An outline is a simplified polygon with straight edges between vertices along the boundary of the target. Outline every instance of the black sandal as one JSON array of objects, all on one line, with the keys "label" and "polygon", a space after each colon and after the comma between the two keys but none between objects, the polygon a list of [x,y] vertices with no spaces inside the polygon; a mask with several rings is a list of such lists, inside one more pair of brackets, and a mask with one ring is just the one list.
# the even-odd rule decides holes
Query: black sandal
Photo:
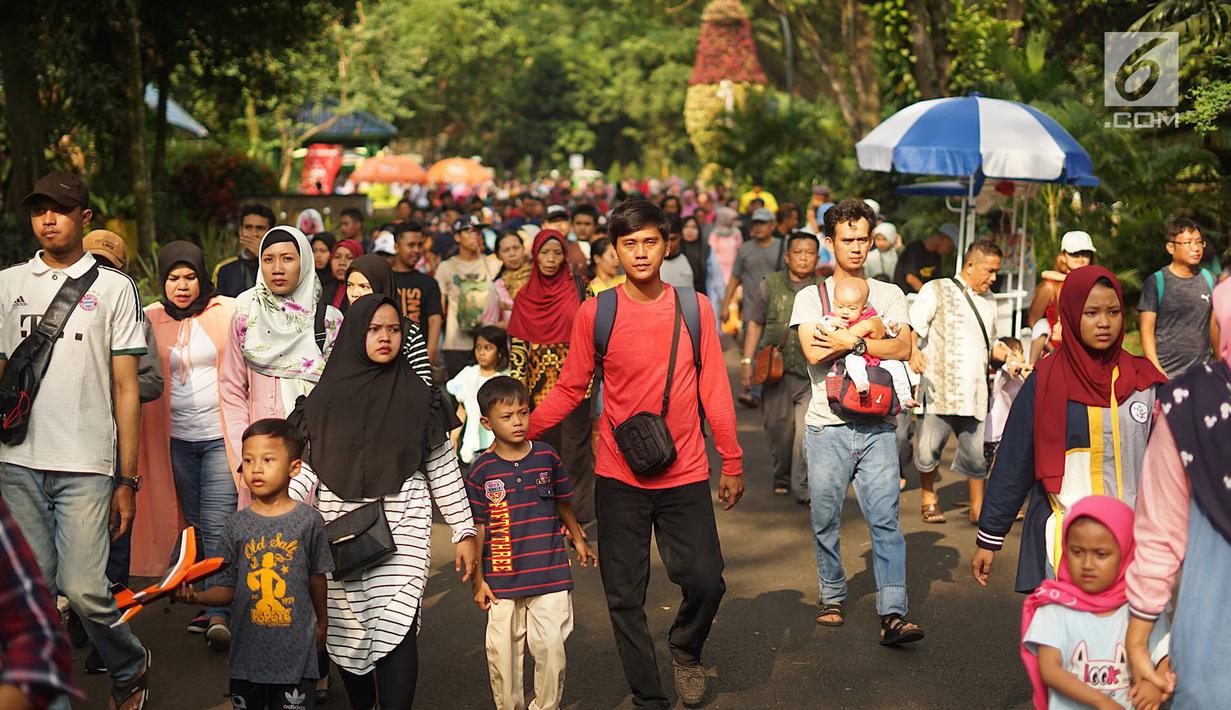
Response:
[{"label": "black sandal", "polygon": [[[839,603],[827,603],[819,604],[817,612],[816,621],[819,625],[834,627],[839,627],[844,625],[844,615],[843,606],[840,601]],[[837,616],[839,620],[835,621],[824,620],[824,617],[830,617]]]},{"label": "black sandal", "polygon": [[145,656],[144,668],[135,678],[124,684],[113,683],[111,690],[111,698],[114,704],[113,709],[118,710],[124,708],[125,703],[140,695],[140,701],[134,710],[143,710],[148,699],[149,671],[152,665],[152,655],[148,648],[143,648]]},{"label": "black sandal", "polygon": [[885,646],[893,646],[915,642],[924,639],[924,633],[919,627],[907,621],[900,614],[890,614],[883,617],[881,623],[881,636],[880,645]]}]

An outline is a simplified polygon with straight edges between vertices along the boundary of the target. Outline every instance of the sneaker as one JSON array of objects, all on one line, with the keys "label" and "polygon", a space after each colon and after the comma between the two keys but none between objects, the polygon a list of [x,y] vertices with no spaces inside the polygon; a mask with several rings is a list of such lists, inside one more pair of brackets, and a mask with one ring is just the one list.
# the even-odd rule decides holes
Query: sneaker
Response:
[{"label": "sneaker", "polygon": [[209,626],[209,622],[208,617],[205,612],[200,612],[187,624],[187,630],[189,633],[200,634],[205,634]]},{"label": "sneaker", "polygon": [[707,687],[707,676],[704,668],[700,663],[684,665],[673,660],[674,677],[677,694],[681,702],[688,707],[698,707],[703,702]]},{"label": "sneaker", "polygon": [[229,649],[231,638],[231,633],[226,623],[221,621],[217,621],[210,624],[205,634],[208,647],[213,651],[225,651]]},{"label": "sneaker", "polygon": [[106,674],[108,670],[106,665],[102,659],[96,648],[92,648],[84,663],[84,669],[85,673],[93,675],[102,674]]}]

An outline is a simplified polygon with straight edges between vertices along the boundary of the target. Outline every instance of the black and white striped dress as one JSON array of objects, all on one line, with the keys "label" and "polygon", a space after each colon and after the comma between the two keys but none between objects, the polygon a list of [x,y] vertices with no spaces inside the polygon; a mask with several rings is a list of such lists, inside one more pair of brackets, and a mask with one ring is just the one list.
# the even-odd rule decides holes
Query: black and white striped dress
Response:
[{"label": "black and white striped dress", "polygon": [[[372,672],[375,662],[393,650],[410,633],[418,631],[412,627],[418,614],[430,564],[431,503],[433,499],[452,532],[453,543],[476,533],[455,452],[449,440],[436,444],[420,470],[409,478],[398,492],[382,498],[397,552],[382,564],[368,569],[360,580],[343,582],[328,580],[329,627],[326,646],[332,659],[340,667],[357,675]],[[315,473],[306,466],[290,482],[291,497],[303,501],[315,496],[314,505],[327,523],[371,501],[345,501],[319,483]],[[422,334],[416,329],[406,334],[409,347],[403,349],[417,373],[430,383],[430,367]]]}]

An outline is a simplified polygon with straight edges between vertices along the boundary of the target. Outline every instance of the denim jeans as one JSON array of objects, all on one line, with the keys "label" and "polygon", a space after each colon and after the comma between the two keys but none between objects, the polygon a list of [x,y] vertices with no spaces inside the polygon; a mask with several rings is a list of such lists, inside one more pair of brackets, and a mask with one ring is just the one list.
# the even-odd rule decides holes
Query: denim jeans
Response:
[{"label": "denim jeans", "polygon": [[[51,593],[64,595],[78,614],[87,633],[106,665],[114,682],[125,683],[136,677],[145,659],[143,646],[126,624],[112,628],[119,615],[105,572],[109,548],[109,522],[113,483],[112,476],[43,471],[5,463],[0,465],[0,488],[15,520],[34,553]],[[67,698],[60,698],[52,708],[69,708]]]},{"label": "denim jeans", "polygon": [[[223,439],[198,442],[188,442],[171,438],[170,453],[176,492],[182,512],[187,523],[195,528],[202,548],[199,558],[222,556],[221,539],[226,522],[237,510],[238,498]],[[211,608],[206,611],[211,616],[229,617],[229,608]]]},{"label": "denim jeans", "polygon": [[811,519],[816,549],[821,603],[843,602],[847,593],[847,583],[840,552],[840,522],[848,486],[854,481],[857,500],[871,532],[873,567],[877,588],[876,604],[878,615],[907,614],[905,542],[899,526],[899,462],[894,425],[885,423],[848,423],[823,427],[807,426],[805,445],[811,503]]}]

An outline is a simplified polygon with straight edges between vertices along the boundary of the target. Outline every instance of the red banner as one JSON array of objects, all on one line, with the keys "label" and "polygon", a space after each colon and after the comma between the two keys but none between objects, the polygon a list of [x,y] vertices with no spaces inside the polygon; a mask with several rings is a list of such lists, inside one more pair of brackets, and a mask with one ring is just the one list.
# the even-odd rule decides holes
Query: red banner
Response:
[{"label": "red banner", "polygon": [[313,144],[308,147],[308,153],[304,160],[303,172],[301,184],[301,193],[311,195],[332,194],[334,187],[334,181],[343,163],[343,146],[336,144]]}]

